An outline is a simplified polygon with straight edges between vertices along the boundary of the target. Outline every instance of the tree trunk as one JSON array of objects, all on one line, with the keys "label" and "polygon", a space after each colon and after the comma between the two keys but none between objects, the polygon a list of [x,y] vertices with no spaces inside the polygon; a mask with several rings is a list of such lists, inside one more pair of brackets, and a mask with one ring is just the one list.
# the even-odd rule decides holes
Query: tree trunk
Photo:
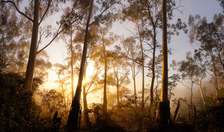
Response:
[{"label": "tree trunk", "polygon": [[162,23],[163,27],[162,40],[162,79],[161,96],[161,102],[159,104],[159,113],[160,129],[163,130],[168,130],[168,124],[169,124],[171,120],[170,119],[170,112],[168,96],[168,62],[167,45],[167,28],[166,11],[166,0],[161,0],[162,8]]},{"label": "tree trunk", "polygon": [[154,110],[155,114],[154,112],[155,116],[156,118],[156,108],[158,105],[159,98],[157,97],[159,97],[158,92],[159,81],[158,78],[159,78],[157,74],[156,78],[157,84],[155,88],[155,100],[156,98],[155,102],[154,107],[155,105]]},{"label": "tree trunk", "polygon": [[152,66],[151,64],[152,70],[152,77],[150,89],[150,97],[151,99],[150,106],[152,106],[154,102],[154,97],[153,99],[154,92],[153,94],[155,75],[155,60],[156,44],[156,22],[154,22],[154,20],[151,14],[150,9],[151,8],[147,0],[144,2],[146,2],[148,11],[148,16],[151,22],[153,29],[153,51]]},{"label": "tree trunk", "polygon": [[214,84],[216,91],[216,97],[218,100],[218,86],[217,75],[215,63],[214,57],[212,52],[211,51],[212,64],[213,70],[214,80]]},{"label": "tree trunk", "polygon": [[120,104],[119,99],[119,83],[118,78],[116,78],[117,80],[117,86],[116,84],[117,90],[117,106],[119,107]]},{"label": "tree trunk", "polygon": [[106,51],[106,47],[103,41],[103,46],[104,50],[103,48],[104,52],[103,50],[104,54],[104,58],[105,62],[104,71],[105,69],[104,74],[104,89],[103,104],[103,111],[105,115],[107,112],[107,58]]},{"label": "tree trunk", "polygon": [[92,0],[91,3],[89,11],[89,14],[87,19],[85,35],[84,42],[82,58],[80,69],[79,78],[78,77],[78,82],[74,99],[73,99],[71,107],[68,118],[67,125],[67,131],[71,132],[72,131],[77,131],[78,121],[80,114],[79,116],[80,110],[80,102],[81,90],[83,78],[83,76],[85,65],[87,50],[88,42],[87,44],[88,38],[88,29],[91,16],[92,9],[93,3],[94,0]]},{"label": "tree trunk", "polygon": [[61,123],[61,118],[56,117],[58,116],[58,112],[56,111],[53,118],[53,123],[51,127],[51,131],[55,132],[59,132],[60,125]]},{"label": "tree trunk", "polygon": [[35,0],[34,17],[32,33],[31,43],[31,47],[30,49],[28,63],[26,71],[26,75],[24,87],[26,90],[30,90],[30,91],[34,90],[32,88],[33,78],[35,66],[36,55],[37,49],[38,32],[39,25],[38,21],[40,20],[38,20],[39,14],[39,7],[40,5],[39,0]]},{"label": "tree trunk", "polygon": [[160,102],[158,106],[159,108],[158,107],[158,112],[159,116],[158,114],[159,122],[159,131],[164,131],[168,129],[169,128],[169,124],[171,124],[170,113],[170,109],[169,104],[170,106],[169,100],[161,102]]},{"label": "tree trunk", "polygon": [[203,103],[206,109],[206,103],[205,102],[203,93],[202,89],[201,85],[202,87],[202,83],[201,82],[203,81],[199,80],[199,88],[202,100]]},{"label": "tree trunk", "polygon": [[173,120],[174,123],[176,118],[176,117],[180,107],[180,101],[178,99],[178,103],[174,113]]},{"label": "tree trunk", "polygon": [[190,105],[191,115],[193,115],[193,81],[191,76],[191,100]]},{"label": "tree trunk", "polygon": [[[142,71],[142,108],[144,108],[144,64],[143,62]],[[144,61],[144,59],[141,60]]]},{"label": "tree trunk", "polygon": [[71,58],[71,87],[72,95],[72,99],[74,96],[74,77],[73,64],[73,51],[72,38],[72,26],[71,29],[70,40],[70,44]]},{"label": "tree trunk", "polygon": [[163,35],[162,48],[162,87],[161,92],[162,90],[161,95],[161,102],[169,101],[168,100],[168,62],[167,45],[167,28],[166,11],[166,0],[161,0],[162,4],[162,16],[163,26],[163,30],[162,37]]},{"label": "tree trunk", "polygon": [[142,40],[141,33],[140,32],[138,23],[136,21],[136,23],[138,30],[140,42],[141,51],[141,55],[142,67],[141,66],[142,70],[142,110],[144,107],[144,54]]},{"label": "tree trunk", "polygon": [[194,121],[195,127],[195,131],[198,131],[197,116],[197,111],[195,105],[194,107]]},{"label": "tree trunk", "polygon": [[84,122],[85,126],[89,127],[87,126],[89,126],[89,121],[88,110],[87,101],[86,86],[86,70],[87,66],[86,64],[84,71],[84,78],[83,76],[84,81],[83,84],[84,82],[83,87],[83,100],[84,114]]},{"label": "tree trunk", "polygon": [[154,96],[153,90],[154,92],[154,87],[155,73],[155,59],[156,45],[156,30],[154,26],[153,27],[153,34],[154,32],[153,39],[153,52],[152,65],[151,64],[152,70],[152,77],[150,90],[150,94],[151,100],[150,105],[151,107],[154,102],[154,98],[153,94]]},{"label": "tree trunk", "polygon": [[133,60],[133,67],[134,65],[132,73],[132,77],[134,84],[134,101],[136,108],[137,106],[137,104],[136,97],[137,99],[136,94],[136,84],[135,71],[135,62]]}]

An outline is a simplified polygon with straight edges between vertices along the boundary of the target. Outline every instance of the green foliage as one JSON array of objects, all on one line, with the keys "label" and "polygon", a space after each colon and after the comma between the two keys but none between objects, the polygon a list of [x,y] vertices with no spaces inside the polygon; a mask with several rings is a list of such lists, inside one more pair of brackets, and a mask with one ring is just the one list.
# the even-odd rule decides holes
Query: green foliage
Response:
[{"label": "green foliage", "polygon": [[53,89],[50,89],[52,90],[42,92],[40,95],[42,98],[42,108],[46,108],[47,111],[49,111],[45,113],[50,117],[54,115],[53,114],[57,111],[61,113],[63,113],[63,108],[67,107],[66,106],[66,102],[64,102],[64,98],[62,94],[63,93],[60,93]]},{"label": "green foliage", "polygon": [[[195,40],[201,43],[199,49],[196,49],[195,52],[194,58],[206,64],[205,66],[207,70],[213,72],[214,76],[215,76],[222,79],[223,80],[224,63],[223,56],[223,50],[224,44],[223,33],[224,15],[220,13],[214,15],[213,20],[212,22],[208,22],[206,17],[201,18],[201,16],[199,15],[193,16],[189,15],[190,37],[190,41],[192,44]],[[219,69],[221,70],[216,70]]]},{"label": "green foliage", "polygon": [[196,83],[198,79],[198,77],[204,78],[206,75],[206,69],[205,69],[203,64],[200,63],[200,60],[199,60],[194,57],[195,58],[191,57],[191,55],[189,51],[186,55],[186,60],[182,61],[177,64],[179,64],[179,68],[178,70],[182,73],[182,77],[183,79],[188,78],[195,78],[193,77],[197,78],[195,80]]},{"label": "green foliage", "polygon": [[174,93],[171,91],[175,89],[174,88],[178,85],[178,83],[180,80],[180,75],[178,74],[174,74],[168,78],[168,87],[169,93],[168,97],[169,95],[169,100],[171,100],[171,96],[174,96]]},{"label": "green foliage", "polygon": [[223,14],[224,12],[224,0],[218,0],[220,3],[220,5],[223,9]]},{"label": "green foliage", "polygon": [[92,121],[92,125],[89,129],[89,131],[94,132],[109,132],[107,131],[114,132],[122,132],[120,131],[124,132],[125,131],[121,126],[117,124],[113,118],[112,120],[112,116],[113,114],[111,110],[109,113],[104,114],[102,107],[102,105],[98,104],[93,104],[92,107],[93,118]]},{"label": "green foliage", "polygon": [[[39,118],[40,106],[36,105],[33,99],[33,92],[24,90],[23,86],[24,84],[24,77],[18,74],[12,73],[1,73],[0,76],[0,131],[28,131],[26,130],[33,131],[42,131],[45,129],[49,129],[49,122],[48,120]],[[35,90],[41,83],[42,85],[42,80],[40,79],[34,79],[34,83]]]},{"label": "green foliage", "polygon": [[208,108],[207,106],[207,110],[203,110],[199,112],[198,117],[199,118],[198,121],[198,125],[200,130],[203,131],[223,131],[224,129],[223,123],[224,121],[224,101],[223,103],[224,97],[223,97],[221,98],[220,99],[220,103],[215,104],[211,105]]},{"label": "green foliage", "polygon": [[[10,71],[14,71],[23,72],[24,70],[24,64],[28,56],[27,54],[29,45],[27,41],[27,37],[25,36],[28,36],[30,32],[27,30],[30,26],[28,22],[24,19],[17,16],[16,12],[17,11],[9,9],[12,7],[2,4],[1,2],[0,7],[1,9],[0,16],[1,17],[0,24],[0,65],[1,71],[5,70]],[[22,25],[27,25],[25,26]]]}]

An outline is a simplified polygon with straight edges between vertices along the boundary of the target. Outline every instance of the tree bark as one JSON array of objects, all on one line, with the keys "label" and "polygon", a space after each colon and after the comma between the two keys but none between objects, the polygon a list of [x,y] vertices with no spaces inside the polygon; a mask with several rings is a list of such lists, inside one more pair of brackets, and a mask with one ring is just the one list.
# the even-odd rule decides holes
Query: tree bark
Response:
[{"label": "tree bark", "polygon": [[162,40],[162,79],[161,96],[161,102],[159,104],[159,121],[160,128],[163,132],[163,130],[168,130],[168,124],[171,123],[170,116],[170,110],[168,96],[168,62],[167,45],[167,28],[166,11],[166,0],[161,0],[162,10],[162,23],[163,27]]},{"label": "tree bark", "polygon": [[116,82],[117,80],[116,88],[117,86],[117,105],[119,108],[120,103],[119,100],[120,96],[119,98],[119,93],[120,89],[119,91],[120,87],[119,89],[119,83],[118,76]]},{"label": "tree bark", "polygon": [[35,0],[34,16],[33,23],[32,35],[31,42],[31,47],[30,49],[28,62],[26,71],[26,75],[24,87],[27,91],[28,90],[32,91],[33,89],[32,88],[33,78],[35,66],[36,55],[37,49],[38,32],[39,26],[38,22],[39,20],[38,21],[39,13],[39,7],[40,5],[39,0]]},{"label": "tree bark", "polygon": [[178,103],[174,113],[173,120],[173,122],[175,122],[177,114],[179,110],[180,106],[180,101],[178,99]]},{"label": "tree bark", "polygon": [[194,119],[195,131],[198,131],[198,127],[197,118],[197,113],[196,106],[194,106]]},{"label": "tree bark", "polygon": [[151,100],[150,105],[151,107],[154,101],[154,97],[153,94],[154,96],[153,90],[154,92],[154,87],[155,73],[155,59],[156,45],[156,30],[154,26],[153,29],[153,34],[154,32],[153,41],[153,51],[152,66],[152,77],[150,90],[150,94]]},{"label": "tree bark", "polygon": [[84,71],[84,76],[83,81],[84,79],[83,90],[83,100],[84,114],[84,122],[85,126],[89,126],[89,121],[88,110],[87,101],[86,86],[86,70],[87,66],[86,64]]},{"label": "tree bark", "polygon": [[193,114],[193,81],[191,76],[191,98],[190,107],[191,111],[190,112],[192,116]]},{"label": "tree bark", "polygon": [[206,109],[206,103],[205,102],[203,93],[202,89],[201,85],[202,87],[202,83],[201,82],[203,81],[199,80],[198,83],[199,81],[199,88],[202,100],[203,103]]},{"label": "tree bark", "polygon": [[158,112],[159,116],[158,114],[159,122],[159,131],[163,131],[168,130],[169,126],[170,123],[171,125],[170,113],[170,109],[169,104],[170,106],[169,100],[161,102],[160,102],[158,106],[159,107]]},{"label": "tree bark", "polygon": [[104,54],[104,58],[105,62],[104,71],[105,69],[104,74],[104,88],[103,103],[103,111],[105,115],[107,112],[107,60],[106,51],[106,47],[103,41],[103,46],[104,50],[103,48],[104,52],[103,50]]},{"label": "tree bark", "polygon": [[163,37],[162,42],[162,87],[161,92],[162,90],[161,95],[161,102],[169,101],[168,100],[168,62],[167,45],[167,28],[166,11],[166,0],[161,0],[162,4],[162,22],[163,28],[162,39]]},{"label": "tree bark", "polygon": [[159,97],[158,92],[159,80],[158,81],[159,75],[157,75],[156,78],[157,84],[155,88],[155,100],[156,98],[154,106],[156,106],[154,108],[155,116],[156,118],[156,108],[158,105],[159,98],[158,100]]},{"label": "tree bark", "polygon": [[154,88],[155,72],[155,60],[156,44],[156,23],[153,18],[150,11],[150,6],[147,0],[144,2],[146,2],[148,11],[148,15],[152,25],[153,29],[153,51],[152,66],[151,64],[152,70],[152,77],[150,89],[150,98],[151,100],[150,105],[151,107],[154,101],[153,95],[154,95],[153,91],[155,90],[153,90]]},{"label": "tree bark", "polygon": [[73,99],[71,107],[68,118],[67,125],[67,131],[71,132],[72,131],[77,131],[78,121],[80,114],[79,116],[80,110],[80,102],[81,90],[83,78],[83,76],[85,65],[87,51],[88,37],[88,32],[89,24],[91,16],[92,9],[93,3],[94,0],[92,0],[91,3],[89,11],[89,14],[87,19],[85,35],[84,42],[82,58],[80,69],[79,78],[78,77],[78,82],[74,99]]},{"label": "tree bark", "polygon": [[215,59],[213,54],[211,50],[212,65],[213,69],[214,80],[214,84],[216,91],[216,96],[217,100],[219,95],[218,94],[218,87],[217,74],[215,63]]},{"label": "tree bark", "polygon": [[136,22],[137,27],[139,35],[140,42],[141,54],[142,68],[141,66],[142,70],[142,101],[141,106],[142,104],[142,110],[144,107],[144,54],[142,41],[142,37],[140,32],[138,23]]},{"label": "tree bark", "polygon": [[136,81],[135,68],[135,62],[133,60],[133,68],[132,73],[132,77],[134,84],[133,83],[134,87],[134,102],[136,107],[137,107],[137,103],[136,98],[137,98],[136,93]]},{"label": "tree bark", "polygon": [[[144,108],[144,63],[143,61],[142,72],[142,108]],[[144,59],[141,60],[144,61]],[[142,54],[142,56],[143,56],[143,55]]]},{"label": "tree bark", "polygon": [[72,28],[71,26],[70,40],[70,44],[71,58],[71,87],[72,95],[72,99],[74,96],[74,77],[73,64],[73,51],[72,38]]}]

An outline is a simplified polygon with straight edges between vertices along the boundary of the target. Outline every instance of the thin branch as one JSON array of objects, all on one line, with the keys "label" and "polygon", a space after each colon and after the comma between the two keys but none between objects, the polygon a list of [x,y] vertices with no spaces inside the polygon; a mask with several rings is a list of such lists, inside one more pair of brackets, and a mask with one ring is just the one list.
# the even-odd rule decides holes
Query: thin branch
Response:
[{"label": "thin branch", "polygon": [[135,36],[136,36],[132,31],[125,27],[124,28],[134,35]]},{"label": "thin branch", "polygon": [[[148,56],[149,55],[145,54],[146,57],[152,59],[152,57]],[[149,52],[153,53],[150,51],[149,51]]]},{"label": "thin branch", "polygon": [[[147,5],[148,15],[152,24],[153,27],[155,27],[155,23],[152,17],[150,10],[150,6],[147,0],[145,1]],[[141,1],[143,4],[145,3],[141,0]]]},{"label": "thin branch", "polygon": [[87,94],[91,93],[91,92],[99,90],[103,88],[104,87],[100,87],[95,89],[94,89],[86,93]]},{"label": "thin branch", "polygon": [[36,53],[37,54],[38,54],[46,48],[56,39],[58,35],[66,29],[67,28],[64,28],[59,31],[59,30],[61,26],[62,25],[60,25],[57,31],[57,33],[49,43]]},{"label": "thin branch", "polygon": [[224,63],[223,63],[220,51],[217,47],[216,49],[218,50],[218,58],[220,62],[223,67],[223,71],[224,69]]},{"label": "thin branch", "polygon": [[121,86],[121,85],[125,80],[128,76],[128,72],[126,72],[124,77],[123,78],[120,82],[119,86]]},{"label": "thin branch", "polygon": [[179,11],[183,16],[183,11],[180,11],[179,8],[184,6],[181,6],[181,0],[180,1],[180,2],[178,6],[173,8],[172,10],[171,8],[171,12],[173,12],[175,10]]},{"label": "thin branch", "polygon": [[113,3],[104,9],[98,16],[97,18],[96,16],[96,20],[92,22],[89,26],[93,25],[96,21],[99,21],[99,19],[103,14],[103,13],[113,6],[114,4],[121,3],[119,2],[115,2]]},{"label": "thin branch", "polygon": [[13,5],[18,12],[22,15],[24,16],[31,21],[34,22],[33,19],[32,19],[24,13],[20,11],[16,5],[13,1],[1,1],[1,3],[9,3],[13,4]]},{"label": "thin branch", "polygon": [[144,42],[152,49],[153,49],[152,45],[148,42],[143,40],[142,42]]},{"label": "thin branch", "polygon": [[88,89],[87,87],[87,91],[88,93],[90,88],[91,88],[95,81],[97,76],[100,71],[100,69],[96,69],[98,70],[96,71],[92,80],[89,84]]},{"label": "thin branch", "polygon": [[[46,48],[56,39],[58,35],[66,29],[66,27],[62,28],[59,32],[60,27],[61,29],[62,24],[61,24],[58,29],[57,32],[57,33],[53,38],[47,45],[37,52],[37,55],[39,53]],[[82,12],[84,13],[80,16],[75,20],[68,25],[69,26],[70,26],[75,23],[75,22],[81,18],[81,16],[84,16],[82,15],[86,12]]]},{"label": "thin branch", "polygon": [[123,53],[122,53],[124,57],[135,62],[136,63],[141,66],[145,66],[143,67],[148,68],[152,70],[150,66],[146,66],[139,62],[134,59],[130,58],[130,57]]},{"label": "thin branch", "polygon": [[43,36],[44,32],[42,32],[41,31],[39,40],[37,44],[37,49],[38,49],[42,39],[42,34]]},{"label": "thin branch", "polygon": [[47,13],[49,9],[50,5],[52,1],[53,0],[50,0],[48,3],[47,8],[44,13],[44,14],[41,18],[40,22],[37,24],[40,25]]}]

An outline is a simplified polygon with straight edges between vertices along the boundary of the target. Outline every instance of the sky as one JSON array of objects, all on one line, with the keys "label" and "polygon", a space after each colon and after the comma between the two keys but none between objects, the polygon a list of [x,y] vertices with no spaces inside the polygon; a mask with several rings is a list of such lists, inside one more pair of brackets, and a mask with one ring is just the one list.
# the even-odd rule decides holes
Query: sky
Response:
[{"label": "sky", "polygon": [[[214,14],[222,12],[221,8],[216,0],[177,0],[177,4],[178,4],[180,3],[180,7],[178,12],[177,9],[174,13],[175,17],[173,20],[174,22],[177,18],[181,18],[184,22],[188,23],[188,18],[190,14],[194,16],[194,15],[198,14],[202,16],[206,16],[208,21],[212,20]],[[187,52],[192,51],[195,49],[196,44],[190,44],[188,34],[184,34],[182,31],[179,36],[173,36],[169,45],[170,46],[168,47],[173,49],[173,54],[169,56],[168,60],[170,64],[172,60],[180,61],[185,59],[185,56]],[[67,54],[67,51],[65,47],[65,43],[61,40],[58,41],[51,44],[46,50],[49,56],[49,59],[52,64],[59,63],[65,63],[62,61],[66,58]],[[56,78],[57,77],[53,67],[49,72],[49,76],[48,80],[42,87],[47,89],[56,88],[57,88],[57,84],[54,82]],[[122,34],[122,33],[127,35],[128,33],[130,36],[130,32],[125,29],[125,27],[131,28],[135,28],[130,23],[126,22],[123,24],[117,24],[113,26],[113,30],[115,33]],[[185,88],[181,85],[178,85],[174,92],[175,93],[177,97],[183,96],[186,92],[186,91],[189,92],[189,90]],[[137,79],[137,84],[139,89],[137,90],[140,90],[141,86],[141,77],[140,73]],[[172,71],[170,68],[169,74],[175,73],[177,71]],[[145,81],[147,85],[151,82],[146,79]],[[52,17],[48,19],[51,19],[59,16],[52,16]],[[93,98],[98,98],[96,97],[90,97]],[[75,85],[74,88],[76,87]]]},{"label": "sky", "polygon": [[[222,12],[222,8],[219,6],[219,2],[218,2],[215,0],[182,0],[180,4],[184,6],[179,9],[183,11],[183,14],[177,11],[174,13],[176,14],[175,16],[180,18],[187,23],[189,15],[190,15],[194,16],[198,14],[202,16],[200,17],[206,17],[208,21],[208,22],[212,21],[214,14],[220,13]],[[184,34],[183,31],[179,36],[173,37],[171,42],[170,47],[175,50],[173,50],[173,55],[170,55],[169,58],[169,62],[170,64],[172,60],[175,60],[180,61],[185,59],[186,53],[190,51],[194,51],[195,47],[200,43],[196,42],[192,44],[191,44],[189,40],[188,34]],[[174,92],[176,97],[179,97],[186,96],[186,93],[189,93],[190,96],[190,90],[188,89],[184,86],[180,84],[181,85],[178,85]],[[194,89],[197,90],[197,87]],[[172,70],[171,72],[168,73],[172,73]]]},{"label": "sky", "polygon": [[[189,15],[190,15],[194,16],[198,14],[202,16],[202,17],[206,16],[207,20],[210,21],[213,19],[214,14],[219,13],[222,11],[221,7],[220,7],[218,2],[215,0],[182,0],[181,2],[183,6],[179,9],[184,12],[182,14],[178,11],[175,12],[177,18],[180,18],[187,23]],[[184,34],[183,31],[180,35],[172,38],[171,45],[170,45],[174,50],[174,55],[172,56],[170,56],[169,60],[171,60],[173,58],[177,60],[181,60],[186,57],[185,56],[186,50],[188,53],[188,50],[193,49],[194,49],[195,45],[194,44],[190,44],[188,36],[188,34]]]}]

